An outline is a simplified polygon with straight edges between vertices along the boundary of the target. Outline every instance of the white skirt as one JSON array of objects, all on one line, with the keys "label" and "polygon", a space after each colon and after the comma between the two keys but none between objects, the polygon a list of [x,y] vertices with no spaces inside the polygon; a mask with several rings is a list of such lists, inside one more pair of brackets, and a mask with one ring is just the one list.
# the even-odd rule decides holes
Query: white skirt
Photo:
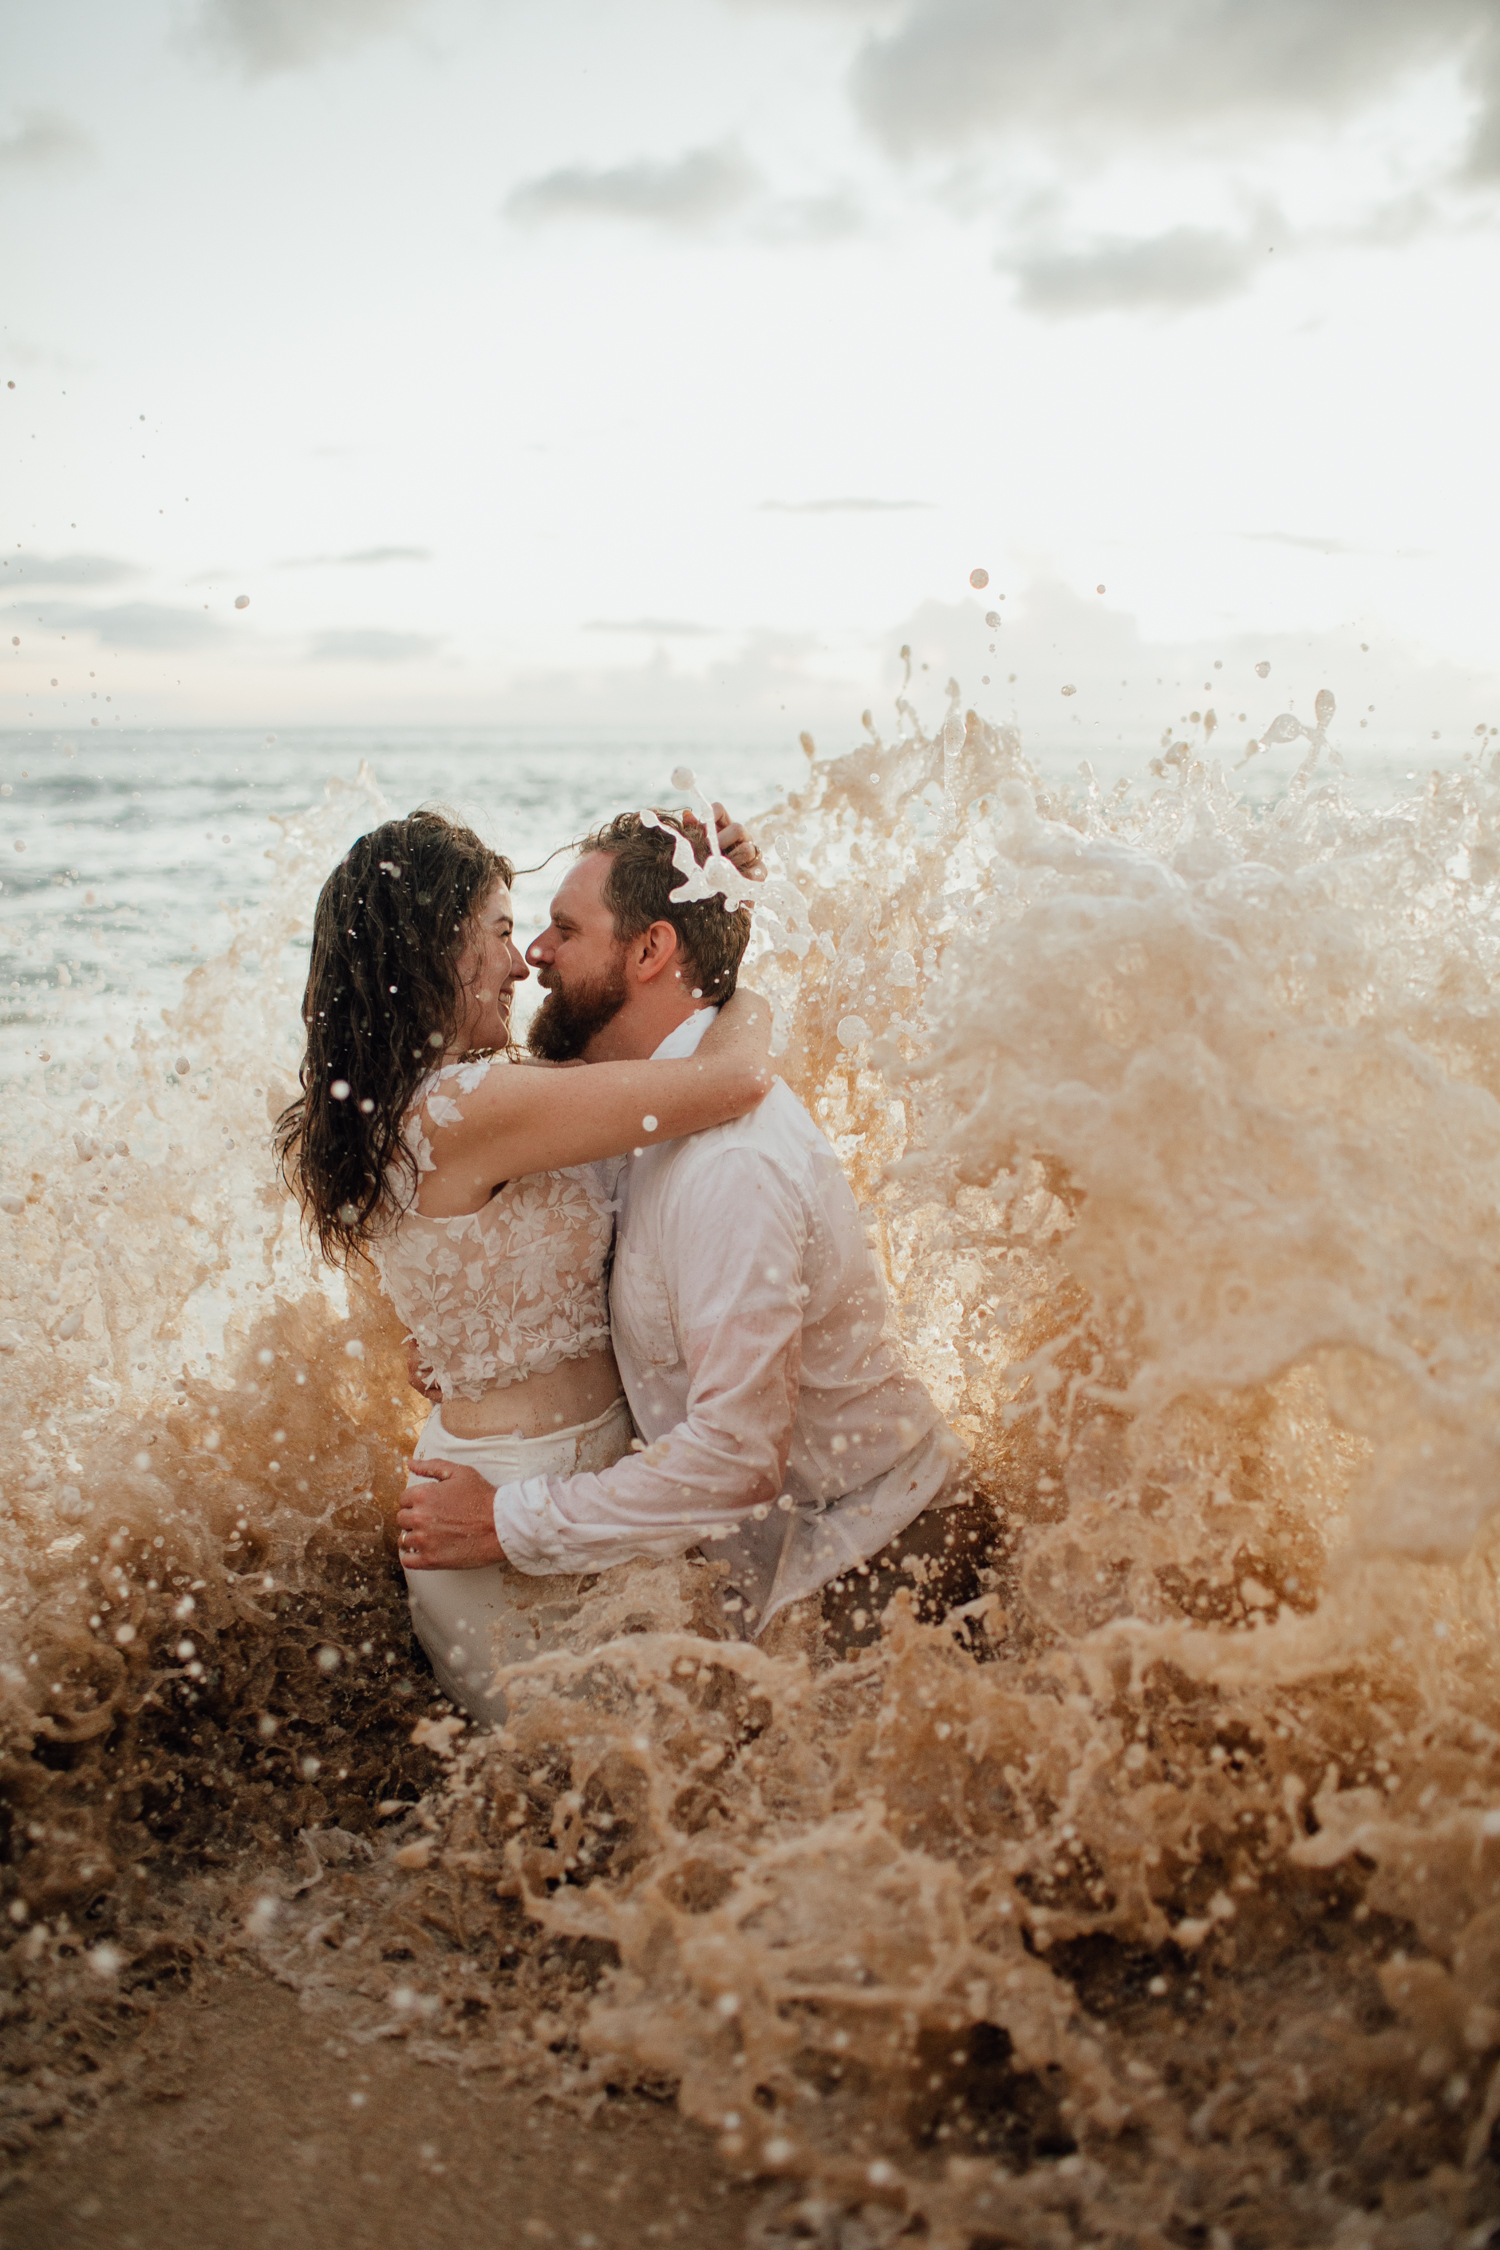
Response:
[{"label": "white skirt", "polygon": [[[555,1643],[555,1629],[571,1615],[591,1578],[562,1574],[532,1578],[503,1564],[474,1569],[443,1571],[405,1571],[413,1629],[430,1659],[442,1692],[479,1725],[503,1722],[507,1703],[493,1683],[498,1666],[525,1660]],[[414,1448],[414,1458],[438,1458],[475,1468],[491,1484],[511,1483],[542,1475],[564,1476],[601,1470],[626,1454],[635,1431],[623,1397],[590,1422],[530,1440],[496,1435],[462,1439],[445,1430],[439,1408],[430,1415]]]}]

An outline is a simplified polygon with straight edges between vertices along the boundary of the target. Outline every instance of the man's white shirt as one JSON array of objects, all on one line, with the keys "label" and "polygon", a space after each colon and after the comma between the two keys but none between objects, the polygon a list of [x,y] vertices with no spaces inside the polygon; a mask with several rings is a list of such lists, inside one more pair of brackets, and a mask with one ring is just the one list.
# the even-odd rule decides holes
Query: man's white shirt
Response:
[{"label": "man's white shirt", "polygon": [[[907,1370],[890,1329],[888,1298],[850,1187],[825,1137],[779,1079],[754,1113],[723,1127],[642,1151],[623,1165],[610,1303],[614,1348],[634,1422],[646,1447],[599,1473],[537,1478],[496,1488],[495,1531],[510,1562],[527,1574],[597,1571],[635,1558],[673,1556],[697,1545],[726,1561],[754,1633],[779,1609],[880,1549],[950,1483],[959,1451],[922,1384]],[[653,1059],[691,1055],[716,1011],[700,1009],[662,1042]]]}]

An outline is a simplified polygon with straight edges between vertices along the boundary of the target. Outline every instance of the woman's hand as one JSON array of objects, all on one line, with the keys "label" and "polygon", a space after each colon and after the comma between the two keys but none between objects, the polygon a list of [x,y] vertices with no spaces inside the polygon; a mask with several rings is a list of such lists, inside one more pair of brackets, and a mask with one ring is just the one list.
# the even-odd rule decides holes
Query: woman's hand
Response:
[{"label": "woman's hand", "polygon": [[409,1386],[431,1404],[441,1405],[441,1390],[424,1366],[421,1351],[414,1336],[408,1334],[404,1339]]},{"label": "woman's hand", "polygon": [[716,848],[721,857],[728,859],[745,878],[755,881],[764,881],[768,872],[758,846],[739,822],[732,821],[723,805],[715,801],[712,807],[716,825]]}]

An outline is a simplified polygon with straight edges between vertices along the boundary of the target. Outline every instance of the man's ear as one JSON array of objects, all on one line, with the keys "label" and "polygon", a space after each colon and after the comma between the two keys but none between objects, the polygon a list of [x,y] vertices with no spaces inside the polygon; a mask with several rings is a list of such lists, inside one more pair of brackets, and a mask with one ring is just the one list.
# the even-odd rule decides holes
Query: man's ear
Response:
[{"label": "man's ear", "polygon": [[680,967],[678,934],[670,922],[656,920],[631,944],[630,959],[636,981],[641,984],[649,984]]}]

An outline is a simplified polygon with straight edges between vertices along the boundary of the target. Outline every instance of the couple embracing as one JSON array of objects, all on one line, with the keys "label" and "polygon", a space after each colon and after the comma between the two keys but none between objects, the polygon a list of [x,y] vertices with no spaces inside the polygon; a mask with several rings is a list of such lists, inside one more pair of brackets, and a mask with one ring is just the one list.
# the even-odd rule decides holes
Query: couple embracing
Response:
[{"label": "couple embracing", "polygon": [[[528,1580],[583,1582],[627,1562],[703,1550],[721,1563],[722,1630],[759,1638],[778,1616],[836,1653],[877,1636],[879,1614],[901,1584],[931,1616],[977,1594],[987,1518],[960,1481],[957,1446],[891,1335],[886,1294],[850,1188],[826,1139],[769,1065],[770,1007],[736,984],[752,913],[719,895],[686,902],[675,856],[761,873],[757,847],[715,806],[716,837],[687,815],[625,813],[587,837],[552,901],[550,925],[522,955],[515,942],[510,863],[445,814],[422,810],[361,837],[319,895],[306,999],[302,1092],[276,1129],[282,1163],[325,1260],[368,1256],[409,1335],[417,1382],[436,1403],[417,1445],[398,1522],[413,1625],[445,1694],[481,1724],[504,1716],[496,1663],[524,1654]],[[545,992],[522,1058],[511,1048],[511,1001],[530,964]]]}]

